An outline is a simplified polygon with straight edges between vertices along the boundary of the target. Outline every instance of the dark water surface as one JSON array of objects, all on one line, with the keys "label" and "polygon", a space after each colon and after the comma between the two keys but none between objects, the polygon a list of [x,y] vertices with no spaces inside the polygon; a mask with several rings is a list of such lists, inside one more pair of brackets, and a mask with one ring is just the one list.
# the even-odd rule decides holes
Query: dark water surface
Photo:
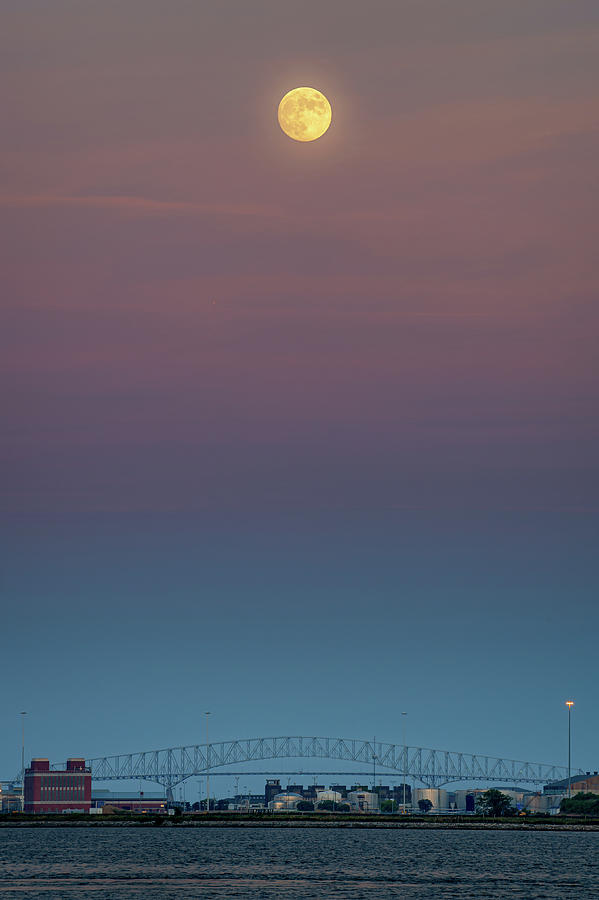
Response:
[{"label": "dark water surface", "polygon": [[104,900],[247,897],[258,898],[442,898],[503,898],[596,900],[599,896],[599,833],[554,832],[438,831],[233,828],[229,829],[137,828],[8,828],[0,830],[0,894],[4,900],[31,898],[90,898]]}]

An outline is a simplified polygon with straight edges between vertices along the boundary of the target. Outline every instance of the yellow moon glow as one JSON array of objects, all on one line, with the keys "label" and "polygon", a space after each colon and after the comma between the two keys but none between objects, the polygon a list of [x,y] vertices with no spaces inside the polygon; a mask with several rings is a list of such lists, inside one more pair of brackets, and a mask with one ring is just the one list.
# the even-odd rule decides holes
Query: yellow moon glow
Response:
[{"label": "yellow moon glow", "polygon": [[293,140],[306,142],[315,140],[323,135],[327,130],[331,122],[332,114],[330,103],[320,91],[310,87],[298,87],[285,94],[281,100],[278,109],[278,119],[281,129]]}]

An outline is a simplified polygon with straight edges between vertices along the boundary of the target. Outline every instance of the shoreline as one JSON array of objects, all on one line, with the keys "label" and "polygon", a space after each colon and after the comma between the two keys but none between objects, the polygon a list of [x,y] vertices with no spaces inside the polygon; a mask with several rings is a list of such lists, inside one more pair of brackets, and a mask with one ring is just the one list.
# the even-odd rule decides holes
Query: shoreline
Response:
[{"label": "shoreline", "polygon": [[599,832],[599,819],[554,822],[548,821],[490,820],[478,819],[471,821],[440,818],[434,820],[401,820],[355,817],[348,818],[330,817],[304,817],[286,816],[278,817],[247,816],[238,814],[232,817],[185,816],[181,817],[165,816],[50,816],[0,816],[0,828],[172,828],[176,829],[203,828],[261,828],[382,829],[393,830],[534,831]]}]

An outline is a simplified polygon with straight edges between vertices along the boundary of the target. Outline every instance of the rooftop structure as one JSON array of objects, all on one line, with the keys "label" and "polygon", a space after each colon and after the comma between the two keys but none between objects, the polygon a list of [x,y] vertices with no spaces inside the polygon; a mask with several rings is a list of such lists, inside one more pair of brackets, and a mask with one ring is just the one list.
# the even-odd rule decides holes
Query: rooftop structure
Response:
[{"label": "rooftop structure", "polygon": [[281,786],[280,779],[267,779],[265,786],[265,793],[264,797],[266,806],[267,806],[276,794],[280,793],[282,789]]}]

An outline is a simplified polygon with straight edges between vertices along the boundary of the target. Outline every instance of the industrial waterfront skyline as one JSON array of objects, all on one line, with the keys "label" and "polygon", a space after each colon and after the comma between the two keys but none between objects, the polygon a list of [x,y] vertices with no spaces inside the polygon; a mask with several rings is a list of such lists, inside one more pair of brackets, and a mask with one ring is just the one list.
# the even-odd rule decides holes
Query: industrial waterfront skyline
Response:
[{"label": "industrial waterfront skyline", "polygon": [[[280,736],[141,752],[97,759],[71,758],[53,765],[48,758],[34,757],[23,771],[25,812],[87,811],[95,799],[101,807],[111,798],[145,808],[151,795],[157,804],[162,796],[162,810],[179,802],[189,809],[197,785],[200,808],[219,803],[218,809],[244,809],[239,779],[252,808],[262,808],[283,793],[294,794],[294,799],[313,800],[317,793],[327,791],[323,780],[328,778],[330,790],[359,803],[359,809],[379,807],[378,800],[401,794],[403,812],[407,811],[406,794],[413,811],[412,793],[419,799],[432,799],[435,810],[464,808],[474,813],[473,794],[480,794],[492,786],[531,811],[557,813],[564,798],[571,796],[573,782],[576,792],[597,792],[599,785],[598,771],[573,771],[567,767],[384,743],[347,738]],[[0,782],[0,807],[4,813],[23,802],[20,786]],[[284,771],[278,759],[302,760],[302,769]],[[262,803],[251,787],[268,775]],[[346,766],[333,772],[325,769],[322,760]],[[161,786],[162,794],[147,792],[148,783]],[[352,798],[348,792],[371,791],[368,797]],[[217,788],[210,789],[210,776],[219,776]],[[298,776],[313,782],[307,789],[297,781]],[[246,767],[269,766],[265,771]],[[106,790],[106,785],[115,786],[120,790]],[[353,777],[354,783],[348,788],[347,781]]]}]

